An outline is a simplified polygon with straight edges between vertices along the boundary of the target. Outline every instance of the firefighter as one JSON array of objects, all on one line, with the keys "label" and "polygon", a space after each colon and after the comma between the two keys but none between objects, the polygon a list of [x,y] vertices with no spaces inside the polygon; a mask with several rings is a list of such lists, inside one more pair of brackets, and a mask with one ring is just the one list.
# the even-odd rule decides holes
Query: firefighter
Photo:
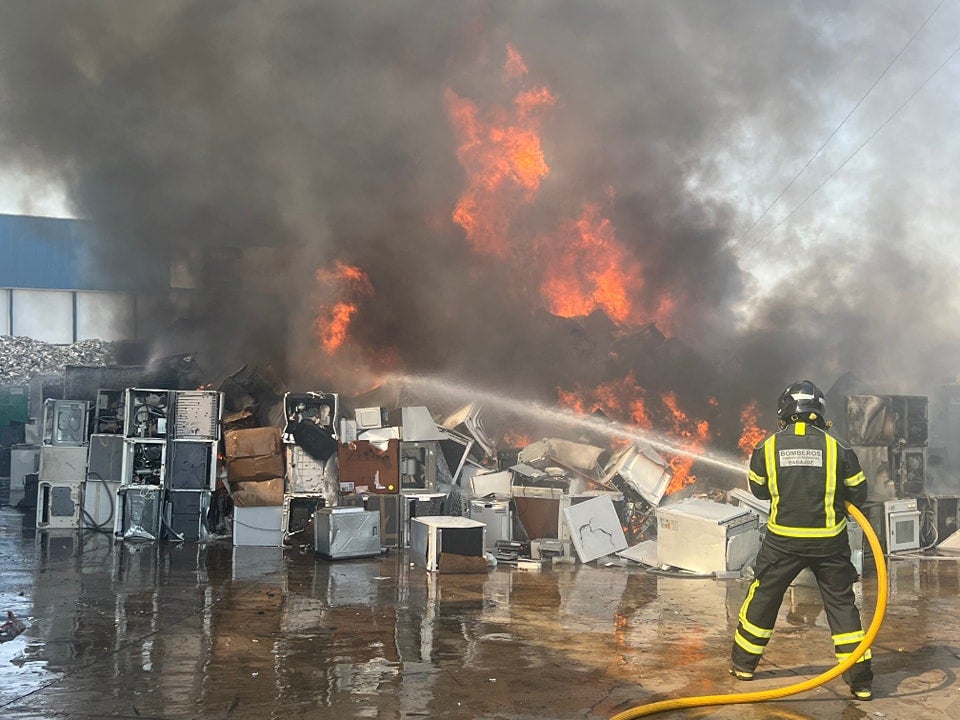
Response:
[{"label": "firefighter", "polygon": [[[867,486],[857,455],[827,432],[825,396],[814,383],[806,380],[789,385],[779,397],[777,416],[780,430],[755,447],[750,461],[749,486],[755,496],[772,502],[765,536],[756,559],[754,579],[741,608],[732,651],[731,674],[741,680],[751,680],[771,635],[786,589],[804,568],[810,568],[817,581],[839,663],[849,656],[865,635],[854,599],[853,583],[857,580],[846,529],[845,500],[859,508],[866,500]],[[863,701],[872,699],[872,674],[869,649],[843,676],[855,697]]]}]

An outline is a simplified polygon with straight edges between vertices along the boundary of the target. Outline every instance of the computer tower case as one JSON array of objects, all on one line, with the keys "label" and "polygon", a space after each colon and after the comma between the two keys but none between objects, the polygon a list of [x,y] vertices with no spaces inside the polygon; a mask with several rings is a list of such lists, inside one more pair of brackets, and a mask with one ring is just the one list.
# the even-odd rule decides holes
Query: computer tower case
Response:
[{"label": "computer tower case", "polygon": [[216,486],[216,471],[217,445],[216,441],[193,441],[176,440],[168,442],[164,478],[164,487],[170,490],[213,490]]},{"label": "computer tower case", "polygon": [[174,417],[172,438],[176,440],[195,440],[214,441],[219,440],[223,405],[223,394],[217,391],[203,390],[174,392]]},{"label": "computer tower case", "polygon": [[81,446],[86,444],[88,427],[88,403],[84,401],[47,399],[43,404],[42,425],[42,441],[44,445],[65,446]]},{"label": "computer tower case", "polygon": [[124,435],[128,438],[153,439],[165,439],[168,435],[172,396],[171,390],[129,388],[125,390],[124,411]]}]

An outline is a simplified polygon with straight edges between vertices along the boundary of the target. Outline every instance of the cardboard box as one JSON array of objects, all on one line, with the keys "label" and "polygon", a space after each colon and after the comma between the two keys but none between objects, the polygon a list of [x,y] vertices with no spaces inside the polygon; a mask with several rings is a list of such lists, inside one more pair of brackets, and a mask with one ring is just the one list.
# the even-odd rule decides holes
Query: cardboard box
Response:
[{"label": "cardboard box", "polygon": [[355,442],[338,446],[339,482],[353,482],[356,493],[391,494],[399,493],[400,480],[399,439],[389,439],[386,450],[382,450],[369,441],[359,440]]},{"label": "cardboard box", "polygon": [[285,471],[283,457],[278,454],[255,457],[244,457],[228,460],[227,465],[228,478],[231,483],[242,481],[264,481],[284,476]]},{"label": "cardboard box", "polygon": [[232,498],[235,507],[253,507],[282,506],[284,497],[284,477],[276,477],[265,481],[249,481],[231,482]]},{"label": "cardboard box", "polygon": [[225,453],[228,460],[264,456],[279,455],[282,449],[281,436],[281,430],[277,427],[261,427],[232,430],[225,433],[224,438]]}]

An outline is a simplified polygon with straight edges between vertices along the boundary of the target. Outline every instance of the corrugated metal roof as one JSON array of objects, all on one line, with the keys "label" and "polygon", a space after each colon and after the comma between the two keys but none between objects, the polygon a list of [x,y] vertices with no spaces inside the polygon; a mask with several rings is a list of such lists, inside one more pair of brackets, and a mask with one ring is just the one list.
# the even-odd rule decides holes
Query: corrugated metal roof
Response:
[{"label": "corrugated metal roof", "polygon": [[96,270],[101,264],[97,261],[95,227],[89,220],[64,219],[0,214],[0,287],[78,290],[124,291],[132,289],[130,278],[111,277]]}]

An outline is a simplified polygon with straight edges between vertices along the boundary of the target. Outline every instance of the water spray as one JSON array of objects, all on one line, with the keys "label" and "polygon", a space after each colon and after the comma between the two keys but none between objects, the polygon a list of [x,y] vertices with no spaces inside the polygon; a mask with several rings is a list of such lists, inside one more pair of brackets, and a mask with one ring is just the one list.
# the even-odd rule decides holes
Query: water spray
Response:
[{"label": "water spray", "polygon": [[569,411],[545,405],[536,401],[513,398],[442,378],[419,375],[390,375],[388,379],[399,383],[432,391],[445,397],[456,397],[494,407],[522,416],[572,427],[588,429],[609,438],[626,438],[670,454],[686,456],[742,476],[746,471],[745,464],[732,456],[718,453],[696,452],[684,447],[662,434],[645,431],[634,426],[609,419],[575,414]]}]

